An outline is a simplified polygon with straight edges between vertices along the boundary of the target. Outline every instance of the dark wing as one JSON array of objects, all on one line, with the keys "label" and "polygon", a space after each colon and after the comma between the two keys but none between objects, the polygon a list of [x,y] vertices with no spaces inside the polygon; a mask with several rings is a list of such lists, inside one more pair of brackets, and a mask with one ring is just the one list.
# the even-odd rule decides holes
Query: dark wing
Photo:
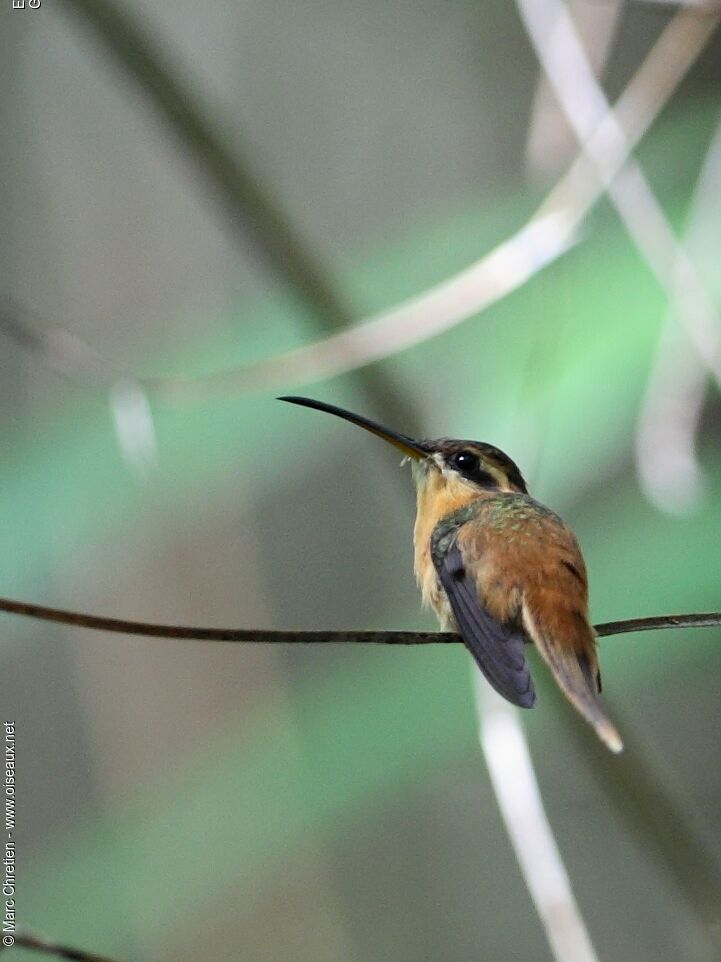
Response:
[{"label": "dark wing", "polygon": [[461,552],[453,539],[445,552],[436,550],[432,554],[438,576],[449,602],[464,641],[487,680],[502,696],[515,705],[525,708],[533,707],[536,699],[534,688],[524,653],[525,636],[519,628],[503,624],[491,616],[479,599],[476,586],[472,577],[465,569]]}]

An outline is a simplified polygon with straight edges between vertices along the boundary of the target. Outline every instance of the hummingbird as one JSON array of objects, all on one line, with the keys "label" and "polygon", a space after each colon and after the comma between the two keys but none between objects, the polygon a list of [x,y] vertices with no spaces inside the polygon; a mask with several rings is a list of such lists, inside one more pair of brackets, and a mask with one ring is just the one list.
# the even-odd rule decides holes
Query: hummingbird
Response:
[{"label": "hummingbird", "polygon": [[486,442],[454,439],[415,440],[347,410],[309,398],[285,395],[281,400],[338,416],[393,444],[410,461],[417,494],[417,511],[414,529],[414,570],[424,603],[435,611],[442,630],[458,633],[486,679],[497,692],[517,707],[532,708],[536,702],[534,686],[524,651],[526,643],[533,643],[565,696],[613,753],[622,751],[622,741],[600,702],[601,681],[594,632],[589,619],[587,569],[574,533],[558,515],[529,495],[526,483],[516,463],[500,449]]}]

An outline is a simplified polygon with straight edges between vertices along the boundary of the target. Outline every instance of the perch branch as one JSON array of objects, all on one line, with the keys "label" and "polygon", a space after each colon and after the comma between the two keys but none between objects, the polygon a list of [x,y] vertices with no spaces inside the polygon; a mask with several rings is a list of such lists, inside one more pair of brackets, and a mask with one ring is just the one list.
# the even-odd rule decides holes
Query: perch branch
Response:
[{"label": "perch branch", "polygon": [[[77,627],[139,636],[197,641],[278,644],[355,643],[409,645],[462,643],[459,635],[451,633],[377,630],[287,630],[199,627],[159,624],[100,616],[9,599],[0,598],[0,610],[12,614]],[[653,616],[597,624],[594,629],[599,637],[634,632],[672,628],[721,626],[721,612]]]}]

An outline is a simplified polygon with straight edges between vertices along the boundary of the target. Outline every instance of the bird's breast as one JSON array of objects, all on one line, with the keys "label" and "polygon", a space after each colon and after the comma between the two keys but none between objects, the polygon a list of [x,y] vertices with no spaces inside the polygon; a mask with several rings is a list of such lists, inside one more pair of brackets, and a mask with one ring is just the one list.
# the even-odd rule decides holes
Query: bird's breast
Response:
[{"label": "bird's breast", "polygon": [[425,495],[419,488],[418,510],[414,532],[415,572],[424,602],[434,609],[444,630],[454,630],[454,624],[447,597],[439,581],[431,553],[431,540],[439,525],[448,526],[460,550],[466,569],[472,577],[484,605],[501,621],[515,621],[519,616],[524,595],[528,590],[537,588],[563,594],[583,612],[588,607],[585,566],[573,534],[558,516],[526,495],[489,492],[488,496],[462,497],[458,491],[455,497],[433,496],[432,490]]},{"label": "bird's breast", "polygon": [[477,493],[469,490],[467,486],[451,484],[438,471],[430,470],[418,485],[417,498],[417,512],[414,530],[414,567],[416,579],[421,591],[423,603],[433,609],[437,615],[443,630],[457,630],[447,597],[440,584],[431,555],[431,537],[438,524],[444,519],[478,499]]}]

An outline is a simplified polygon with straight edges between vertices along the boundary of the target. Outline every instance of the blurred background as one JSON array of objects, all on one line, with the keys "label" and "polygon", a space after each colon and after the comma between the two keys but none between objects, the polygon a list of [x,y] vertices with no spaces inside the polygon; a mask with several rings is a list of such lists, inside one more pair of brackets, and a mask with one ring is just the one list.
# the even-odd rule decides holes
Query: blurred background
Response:
[{"label": "blurred background", "polygon": [[[143,3],[55,0],[18,10],[3,0],[0,58],[3,162],[0,351],[2,595],[121,617],[210,626],[313,628],[435,628],[420,604],[412,573],[413,490],[392,449],[344,423],[274,401],[277,393],[304,393],[372,415],[409,434],[482,438],[508,450],[531,480],[533,493],[563,514],[578,534],[590,571],[593,621],[721,608],[721,404],[721,273],[721,40],[713,7],[688,12],[667,4],[579,0],[570,7],[591,67],[614,102],[665,36],[647,91],[664,96],[641,99],[624,117],[644,136],[610,200],[596,185],[609,157],[623,165],[623,133],[603,143],[553,208],[580,225],[561,245],[553,230],[535,237],[530,265],[510,253],[498,275],[513,293],[488,305],[467,292],[459,311],[438,305],[432,339],[417,331],[396,351],[381,324],[373,336],[374,364],[302,375],[299,368],[246,378],[249,364],[299,348],[420,294],[470,266],[521,229],[579,153],[578,140],[542,73],[534,39],[559,70],[583,136],[593,134],[605,109],[564,30],[549,30],[558,6],[539,2],[536,34],[522,5],[485,1]],[[0,703],[17,730],[19,923],[58,940],[129,960],[315,960],[546,960],[552,957],[501,822],[479,744],[467,654],[460,648],[275,647],[178,643],[74,630],[1,616]],[[719,959],[721,820],[719,657],[720,629],[612,636],[601,643],[605,694],[630,750],[611,770],[544,684],[537,710],[523,717],[547,810],[600,960]],[[175,375],[198,379],[192,392],[166,390]]]}]

